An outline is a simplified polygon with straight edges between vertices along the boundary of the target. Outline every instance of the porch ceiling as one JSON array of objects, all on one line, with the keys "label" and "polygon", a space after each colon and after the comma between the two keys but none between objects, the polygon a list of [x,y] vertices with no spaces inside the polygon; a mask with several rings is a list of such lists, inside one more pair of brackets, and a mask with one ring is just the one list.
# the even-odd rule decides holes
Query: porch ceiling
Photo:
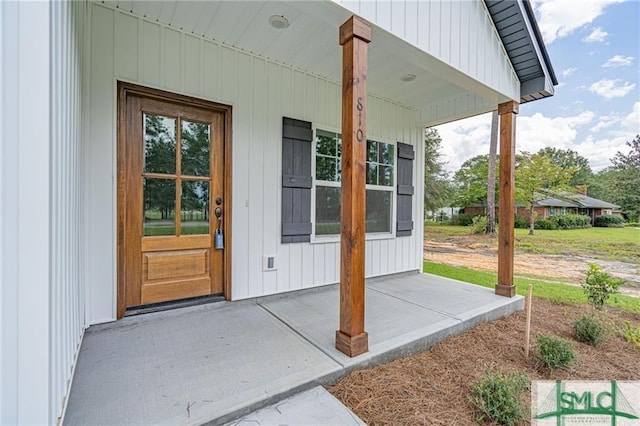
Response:
[{"label": "porch ceiling", "polygon": [[[161,23],[210,39],[301,69],[337,82],[341,82],[341,48],[338,43],[338,27],[351,15],[349,11],[331,1],[282,1],[278,0],[254,1],[169,1],[158,2],[143,1],[107,0],[105,3]],[[374,26],[369,52],[368,88],[371,93],[420,110],[434,103],[464,95],[473,87],[474,93],[497,103],[500,99],[498,94],[448,65],[382,29]],[[290,21],[290,26],[283,30],[274,29],[267,20],[273,15],[283,15]],[[407,74],[413,74],[417,77],[412,82],[401,82],[400,77]]]}]

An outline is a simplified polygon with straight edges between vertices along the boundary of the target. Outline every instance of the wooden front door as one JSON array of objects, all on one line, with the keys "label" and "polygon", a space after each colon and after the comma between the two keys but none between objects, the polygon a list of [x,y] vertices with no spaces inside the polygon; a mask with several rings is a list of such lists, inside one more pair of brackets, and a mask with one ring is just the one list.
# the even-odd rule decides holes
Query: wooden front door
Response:
[{"label": "wooden front door", "polygon": [[200,101],[120,83],[119,92],[120,97],[118,160],[119,187],[118,224],[119,292],[118,317],[123,317],[126,308],[130,307],[207,295],[224,294],[225,274],[225,244],[229,239],[225,232],[228,200],[225,195],[225,152],[226,126],[229,118],[226,109]]}]

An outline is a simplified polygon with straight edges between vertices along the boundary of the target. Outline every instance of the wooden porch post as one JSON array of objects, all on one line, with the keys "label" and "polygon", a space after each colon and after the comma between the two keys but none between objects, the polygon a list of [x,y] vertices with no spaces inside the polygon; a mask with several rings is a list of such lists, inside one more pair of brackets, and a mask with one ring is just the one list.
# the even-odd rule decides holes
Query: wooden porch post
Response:
[{"label": "wooden porch post", "polygon": [[498,112],[500,116],[500,178],[498,256],[498,280],[495,290],[496,294],[512,298],[515,294],[515,287],[513,279],[514,249],[515,196],[515,178],[514,174],[515,164],[515,122],[519,107],[518,102],[510,101],[499,105]]},{"label": "wooden porch post", "polygon": [[340,280],[340,329],[336,331],[336,348],[350,357],[356,356],[368,351],[368,335],[364,329],[365,293],[365,242],[366,128],[367,94],[366,84],[367,66],[367,46],[371,39],[371,25],[366,21],[356,16],[352,16],[340,27],[339,42],[343,47],[342,98],[342,168],[341,191],[341,257]]}]

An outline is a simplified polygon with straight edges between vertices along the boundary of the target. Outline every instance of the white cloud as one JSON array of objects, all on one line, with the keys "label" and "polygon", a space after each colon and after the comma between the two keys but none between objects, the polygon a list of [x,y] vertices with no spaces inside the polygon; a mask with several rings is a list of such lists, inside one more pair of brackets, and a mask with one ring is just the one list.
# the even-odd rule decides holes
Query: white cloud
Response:
[{"label": "white cloud", "polygon": [[561,149],[572,149],[578,134],[578,129],[592,122],[595,117],[594,113],[590,111],[584,111],[577,115],[564,117],[546,117],[540,113],[536,113],[531,116],[523,116],[518,118],[516,128],[516,150],[521,151],[536,152],[541,149],[547,147],[555,147]]},{"label": "white cloud", "polygon": [[577,152],[582,156],[588,159],[591,167],[594,172],[599,171],[607,167],[611,166],[610,158],[614,157],[617,151],[624,150],[625,144],[629,138],[625,136],[603,137],[594,137],[590,135],[585,140],[575,144],[572,149]]},{"label": "white cloud", "polygon": [[632,112],[625,117],[622,121],[624,128],[630,132],[632,137],[640,133],[640,102],[635,102],[632,108]]},{"label": "white cloud", "polygon": [[616,55],[606,61],[601,67],[608,68],[626,67],[632,65],[634,57],[630,56],[624,57],[620,55]]},{"label": "white cloud", "polygon": [[477,155],[488,154],[489,148],[491,125],[491,114],[489,113],[441,125],[436,127],[442,138],[442,153],[447,162],[446,169],[453,172],[458,170],[464,161]]},{"label": "white cloud", "polygon": [[571,68],[563,69],[561,72],[562,77],[565,78],[570,76],[575,73],[576,70],[577,72],[577,68],[573,67],[569,67]]},{"label": "white cloud", "polygon": [[602,79],[590,85],[589,90],[594,93],[606,99],[611,99],[621,97],[623,97],[629,93],[636,87],[636,83],[623,82],[619,79],[611,80],[613,79]]},{"label": "white cloud", "polygon": [[599,132],[605,129],[610,128],[618,124],[622,121],[623,117],[617,114],[610,114],[608,115],[604,115],[599,117],[599,121],[594,126],[589,129],[590,132],[595,133]]},{"label": "white cloud", "polygon": [[590,129],[590,133],[585,140],[577,142],[572,148],[588,159],[593,170],[598,171],[611,165],[610,159],[615,155],[617,151],[627,151],[626,142],[631,140],[638,134],[640,134],[640,102],[635,102],[628,115],[614,113],[600,117],[598,124]]},{"label": "white cloud", "polygon": [[[596,114],[590,111],[586,111],[574,116],[550,118],[538,113],[531,116],[518,116],[516,127],[516,148],[518,152],[524,151],[535,152],[545,147],[554,147],[571,150],[577,138],[578,129],[592,122]],[[437,127],[443,141],[442,148],[443,155],[448,162],[447,169],[453,172],[457,171],[463,162],[475,156],[488,154],[491,125],[491,113],[478,116],[442,125]]]},{"label": "white cloud", "polygon": [[596,18],[602,14],[607,6],[624,1],[622,0],[584,0],[580,1],[570,0],[537,0],[532,3],[538,19],[538,23],[544,39],[546,43],[552,43],[555,39],[564,37],[592,22]]},{"label": "white cloud", "polygon": [[[626,147],[625,143],[640,133],[640,101],[634,104],[631,111],[628,115],[613,113],[601,117],[591,111],[584,111],[576,115],[560,117],[547,117],[540,113],[535,113],[530,116],[518,115],[516,123],[516,148],[518,152],[536,152],[545,147],[554,147],[560,149],[571,149],[588,159],[593,170],[598,171],[611,165],[610,160],[617,151],[625,151]],[[474,156],[488,154],[491,122],[491,113],[442,125],[437,127],[443,141],[442,150],[444,158],[448,161],[447,169],[452,172],[457,171],[463,162]]]},{"label": "white cloud", "polygon": [[598,28],[593,29],[591,33],[587,36],[582,39],[583,42],[589,43],[604,42],[608,34],[605,30],[604,32],[601,27],[596,27]]}]

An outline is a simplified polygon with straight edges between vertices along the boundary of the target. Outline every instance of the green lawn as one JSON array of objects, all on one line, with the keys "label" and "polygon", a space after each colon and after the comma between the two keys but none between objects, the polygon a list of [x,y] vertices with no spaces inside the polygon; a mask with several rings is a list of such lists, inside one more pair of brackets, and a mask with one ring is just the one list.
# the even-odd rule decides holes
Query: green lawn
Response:
[{"label": "green lawn", "polygon": [[537,230],[533,236],[528,235],[528,231],[524,229],[515,229],[516,248],[525,251],[546,254],[571,254],[640,264],[640,229],[628,228],[589,228],[573,230]]},{"label": "green lawn", "polygon": [[436,237],[447,237],[469,235],[470,231],[469,227],[462,226],[439,225],[434,222],[427,221],[425,224],[425,236],[433,238]]},{"label": "green lawn", "polygon": [[[520,278],[516,277],[515,282],[517,294],[525,295],[529,284],[532,284],[532,289],[533,295],[563,303],[586,303],[587,300],[581,287],[558,283],[525,278]],[[483,286],[485,287],[494,288],[497,281],[497,274],[488,272],[482,272],[463,267],[458,267],[424,261],[423,266],[424,272],[453,279]],[[607,303],[608,305],[618,307],[624,310],[640,313],[640,298],[616,294],[611,297]]]},{"label": "green lawn", "polygon": [[[518,251],[542,254],[573,255],[640,264],[640,229],[632,228],[587,228],[572,230],[536,230],[533,236],[528,235],[528,229],[515,229],[515,246]],[[425,229],[425,237],[434,239],[469,235],[469,228],[462,226],[444,226],[428,223]]]}]

